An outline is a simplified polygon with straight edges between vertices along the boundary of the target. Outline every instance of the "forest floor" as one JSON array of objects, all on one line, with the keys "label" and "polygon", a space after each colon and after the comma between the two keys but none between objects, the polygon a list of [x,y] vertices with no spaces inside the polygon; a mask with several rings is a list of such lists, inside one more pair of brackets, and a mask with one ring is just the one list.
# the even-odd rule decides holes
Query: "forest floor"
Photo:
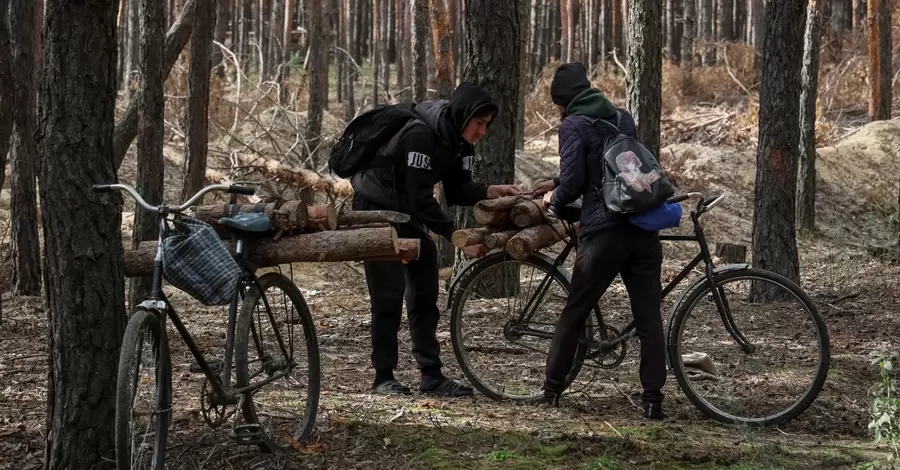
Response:
[{"label": "forest floor", "polygon": [[[877,376],[869,355],[883,349],[897,351],[900,321],[895,313],[900,297],[900,271],[894,251],[873,249],[897,244],[897,179],[900,163],[895,154],[900,145],[900,118],[852,129],[818,151],[817,236],[799,240],[803,286],[816,302],[831,336],[831,369],[824,389],[810,408],[798,418],[777,428],[757,429],[716,424],[690,404],[671,375],[665,389],[670,420],[662,422],[645,421],[631,402],[638,391],[636,342],[623,363],[613,370],[584,372],[584,386],[565,397],[559,410],[497,403],[480,394],[462,399],[444,399],[415,395],[403,398],[374,396],[368,393],[371,384],[368,300],[361,263],[294,264],[293,275],[315,317],[322,356],[323,385],[318,420],[312,444],[303,447],[303,452],[284,456],[261,455],[254,449],[232,446],[227,427],[209,430],[198,411],[202,376],[189,374],[190,355],[173,330],[171,334],[175,412],[170,434],[168,469],[216,468],[528,468],[613,469],[642,468],[855,468],[859,463],[889,456],[888,448],[873,444],[867,428],[871,403],[870,389]],[[47,385],[46,313],[39,298],[3,298],[3,340],[0,344],[0,469],[39,468],[43,451]],[[680,189],[728,194],[726,201],[703,219],[710,241],[750,245],[755,167],[752,138],[731,147],[697,138],[665,147],[661,157]],[[213,352],[224,343],[225,310],[204,308],[175,290],[171,297],[184,313],[182,317],[198,342]],[[554,133],[537,130],[517,160],[517,182],[528,184],[556,171]],[[662,129],[701,130],[736,118],[731,113],[713,110],[710,116],[669,117]],[[412,386],[418,383],[406,323],[401,324],[399,379]],[[182,162],[178,145],[167,145],[167,200],[176,200]],[[666,242],[664,277],[669,277],[692,257],[691,246]],[[438,330],[447,375],[461,377],[452,353],[445,312]],[[210,167],[227,170],[234,155],[219,141],[212,144]],[[8,220],[9,194],[0,191],[0,233]],[[119,173],[123,182],[134,182],[133,151]],[[125,212],[124,236],[129,236],[131,212]],[[686,219],[680,231],[690,230]]]}]

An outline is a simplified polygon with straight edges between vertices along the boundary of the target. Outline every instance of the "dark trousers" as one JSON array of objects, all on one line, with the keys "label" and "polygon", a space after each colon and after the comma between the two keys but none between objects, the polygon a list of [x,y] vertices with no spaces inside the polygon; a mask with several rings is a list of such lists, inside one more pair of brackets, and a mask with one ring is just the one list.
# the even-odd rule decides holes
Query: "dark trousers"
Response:
[{"label": "dark trousers", "polygon": [[661,266],[662,256],[658,233],[644,231],[630,224],[622,224],[588,237],[581,241],[576,257],[568,299],[556,326],[547,361],[545,390],[560,393],[564,390],[566,376],[572,367],[579,337],[593,309],[617,275],[621,275],[629,296],[637,334],[640,340],[640,378],[643,389],[643,402],[659,403],[663,400],[662,388],[666,379],[665,349],[661,313]]}]

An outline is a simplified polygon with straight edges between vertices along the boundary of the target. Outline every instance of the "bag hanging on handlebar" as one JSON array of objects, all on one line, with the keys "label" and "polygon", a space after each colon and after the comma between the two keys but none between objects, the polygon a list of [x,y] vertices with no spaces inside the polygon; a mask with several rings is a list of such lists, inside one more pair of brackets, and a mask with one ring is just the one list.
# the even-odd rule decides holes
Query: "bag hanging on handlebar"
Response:
[{"label": "bag hanging on handlebar", "polygon": [[232,298],[241,271],[239,266],[214,229],[201,221],[178,214],[173,222],[174,228],[166,231],[162,241],[162,266],[164,279],[173,286],[187,293],[197,300],[207,306],[228,304]]},{"label": "bag hanging on handlebar", "polygon": [[682,208],[680,204],[666,202],[658,207],[645,212],[638,215],[630,216],[629,221],[634,225],[646,231],[658,231],[679,226],[682,214]]}]

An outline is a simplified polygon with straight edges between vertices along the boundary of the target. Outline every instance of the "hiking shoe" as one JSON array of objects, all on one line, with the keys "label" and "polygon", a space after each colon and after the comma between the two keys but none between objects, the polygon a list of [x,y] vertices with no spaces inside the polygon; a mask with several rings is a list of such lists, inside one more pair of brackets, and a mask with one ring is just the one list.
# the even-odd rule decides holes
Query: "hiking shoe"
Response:
[{"label": "hiking shoe", "polygon": [[392,379],[383,381],[373,386],[373,393],[380,395],[411,395],[411,390],[409,387],[402,385],[398,380]]},{"label": "hiking shoe", "polygon": [[419,390],[423,393],[443,395],[452,397],[467,396],[473,395],[473,389],[456,380],[451,379],[444,377],[437,377],[425,375],[422,379]]},{"label": "hiking shoe", "polygon": [[648,419],[661,420],[666,419],[667,417],[662,408],[660,403],[647,402],[643,404],[643,416]]}]

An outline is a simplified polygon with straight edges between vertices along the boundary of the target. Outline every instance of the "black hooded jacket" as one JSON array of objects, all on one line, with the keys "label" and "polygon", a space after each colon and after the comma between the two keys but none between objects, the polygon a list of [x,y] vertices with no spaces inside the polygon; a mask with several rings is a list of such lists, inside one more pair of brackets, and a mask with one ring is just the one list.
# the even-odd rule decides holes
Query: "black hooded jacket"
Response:
[{"label": "black hooded jacket", "polygon": [[418,118],[412,120],[380,150],[367,169],[355,174],[351,180],[356,195],[375,207],[410,214],[415,223],[443,236],[449,240],[455,228],[454,222],[441,208],[434,196],[434,186],[442,181],[449,205],[471,206],[487,197],[487,186],[472,181],[471,172],[474,155],[474,147],[462,139],[462,132],[469,120],[487,107],[497,110],[486,91],[475,85],[463,83],[456,90],[450,100],[436,100],[420,102],[415,108]]}]

